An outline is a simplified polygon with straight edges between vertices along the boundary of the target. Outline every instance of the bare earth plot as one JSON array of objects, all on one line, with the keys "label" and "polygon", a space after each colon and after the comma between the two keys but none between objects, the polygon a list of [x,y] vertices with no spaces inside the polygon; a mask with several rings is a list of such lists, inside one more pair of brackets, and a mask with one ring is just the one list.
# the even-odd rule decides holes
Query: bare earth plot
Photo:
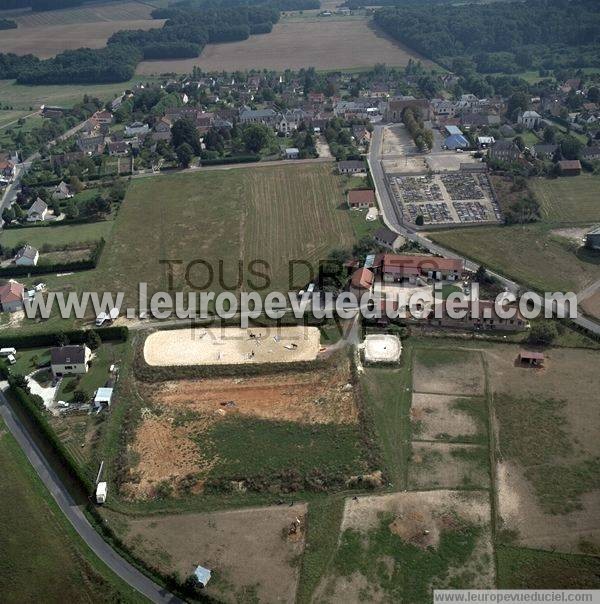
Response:
[{"label": "bare earth plot", "polygon": [[580,305],[584,312],[589,315],[600,319],[600,291],[599,291],[583,301]]},{"label": "bare earth plot", "polygon": [[412,441],[412,456],[409,471],[409,484],[411,489],[467,488],[479,488],[483,489],[489,487],[489,470],[487,460],[488,453],[486,448],[475,445],[418,442]]},{"label": "bare earth plot", "polygon": [[316,359],[320,346],[320,333],[317,327],[289,327],[287,328],[258,328],[240,329],[236,328],[212,329],[198,329],[159,331],[148,336],[144,348],[144,356],[147,363],[152,366],[169,366],[262,363],[298,362]]},{"label": "bare earth plot", "polygon": [[299,471],[309,471],[320,464],[323,471],[330,462],[338,468],[356,468],[353,474],[360,473],[360,448],[358,442],[358,413],[353,391],[345,388],[350,378],[348,366],[341,365],[317,371],[281,373],[250,378],[233,378],[190,380],[174,380],[160,385],[137,382],[136,389],[145,402],[140,421],[130,446],[131,459],[129,480],[123,490],[127,497],[136,499],[154,497],[159,484],[168,484],[175,494],[201,492],[208,477],[251,476],[275,469],[293,467]]},{"label": "bare earth plot", "polygon": [[[299,567],[296,560],[304,550],[304,527],[306,515],[306,504],[298,504],[291,507],[283,506],[208,513],[161,516],[129,521],[126,542],[142,557],[165,573],[176,572],[183,578],[191,575],[198,563],[214,571],[206,593],[225,602],[259,601],[264,602],[293,602],[297,584]],[[296,520],[301,521],[297,534],[289,535],[289,529]]]},{"label": "bare earth plot", "polygon": [[484,385],[483,368],[478,353],[461,350],[437,350],[420,349],[416,351],[413,378],[413,387],[415,392],[462,395],[482,395],[484,391]]},{"label": "bare earth plot", "polygon": [[600,356],[599,352],[579,349],[554,349],[547,351],[544,369],[523,368],[515,363],[519,348],[512,346],[498,346],[486,352],[493,386],[497,436],[500,454],[498,467],[499,511],[507,529],[515,532],[519,545],[569,552],[589,551],[589,543],[597,548],[600,544],[600,439],[600,415],[598,411],[598,371]]},{"label": "bare earth plot", "polygon": [[441,490],[426,492],[408,492],[346,500],[339,544],[333,560],[315,595],[314,601],[333,603],[339,602],[358,603],[368,600],[374,602],[398,601],[416,603],[431,601],[431,589],[447,587],[452,583],[454,587],[488,589],[494,586],[494,573],[490,527],[490,505],[488,493],[478,492],[457,492]]},{"label": "bare earth plot", "polygon": [[[466,399],[450,395],[424,394],[415,392],[412,397],[411,414],[411,419],[413,423],[413,435],[423,440],[441,440],[467,442],[478,442],[484,435],[484,431],[474,414],[480,411],[485,404],[484,399],[472,397]],[[474,413],[469,412],[469,408],[473,409]]]},{"label": "bare earth plot", "polygon": [[413,376],[413,394],[410,412],[412,440],[408,479],[409,487],[415,489],[462,488],[488,488],[490,484],[486,424],[487,411],[485,399],[481,396],[484,391],[485,378],[481,358],[477,352],[435,348],[424,348],[415,350]]},{"label": "bare earth plot", "polygon": [[[141,62],[137,70],[137,74],[190,73],[195,65],[207,71],[216,70],[229,71],[255,69],[273,69],[277,70],[306,68],[311,66],[321,70],[348,68],[371,67],[378,63],[385,63],[390,66],[405,66],[410,58],[419,58],[416,54],[393,41],[384,34],[373,29],[367,20],[337,21],[331,22],[321,19],[313,20],[283,21],[275,25],[271,33],[252,37],[246,41],[208,45],[198,58],[190,59]],[[421,59],[428,67],[433,65],[426,60]]]}]

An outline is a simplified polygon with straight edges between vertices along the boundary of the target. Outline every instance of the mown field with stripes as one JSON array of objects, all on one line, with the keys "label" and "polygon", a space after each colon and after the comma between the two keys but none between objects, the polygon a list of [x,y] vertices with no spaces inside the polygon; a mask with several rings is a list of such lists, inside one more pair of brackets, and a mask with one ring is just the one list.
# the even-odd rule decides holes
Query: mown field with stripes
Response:
[{"label": "mown field with stripes", "polygon": [[[349,217],[343,207],[343,191],[341,178],[333,173],[333,164],[296,164],[273,167],[241,168],[149,177],[134,181],[121,208],[98,269],[93,272],[94,286],[113,291],[123,291],[134,296],[139,281],[147,281],[149,291],[201,289],[210,291],[275,290],[288,291],[288,260],[299,260],[292,289],[299,289],[309,278],[309,265],[315,267],[333,247],[350,247],[354,239]],[[243,279],[237,279],[241,270]]]}]

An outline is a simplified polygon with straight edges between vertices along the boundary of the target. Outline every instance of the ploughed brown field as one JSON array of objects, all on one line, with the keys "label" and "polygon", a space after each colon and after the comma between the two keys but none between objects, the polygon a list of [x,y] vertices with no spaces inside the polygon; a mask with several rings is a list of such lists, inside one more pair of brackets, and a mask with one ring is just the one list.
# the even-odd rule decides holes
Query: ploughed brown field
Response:
[{"label": "ploughed brown field", "polygon": [[[371,67],[378,63],[384,63],[391,66],[405,66],[410,59],[420,58],[415,53],[403,47],[372,27],[366,19],[341,20],[329,21],[322,19],[308,19],[295,21],[283,21],[275,25],[271,34],[252,36],[246,41],[208,45],[198,58],[188,59],[141,62],[136,73],[144,75],[172,72],[189,73],[195,65],[207,71],[216,70],[232,71],[264,68],[277,70],[313,67],[321,70],[332,69]],[[423,60],[430,67],[430,62]]]}]

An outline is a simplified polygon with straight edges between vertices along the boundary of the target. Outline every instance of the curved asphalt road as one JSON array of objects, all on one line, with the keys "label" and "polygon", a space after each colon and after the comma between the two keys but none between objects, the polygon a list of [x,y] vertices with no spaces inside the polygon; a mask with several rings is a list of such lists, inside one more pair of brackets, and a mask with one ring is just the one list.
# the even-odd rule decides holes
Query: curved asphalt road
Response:
[{"label": "curved asphalt road", "polygon": [[156,584],[116,553],[108,543],[103,540],[90,524],[81,510],[75,503],[56,474],[45,459],[34,441],[23,427],[5,398],[4,393],[0,391],[0,414],[6,425],[27,457],[36,472],[57,503],[62,512],[85,542],[96,555],[101,560],[116,574],[132,587],[153,602],[164,604],[169,603],[178,604],[183,602],[178,598]]}]

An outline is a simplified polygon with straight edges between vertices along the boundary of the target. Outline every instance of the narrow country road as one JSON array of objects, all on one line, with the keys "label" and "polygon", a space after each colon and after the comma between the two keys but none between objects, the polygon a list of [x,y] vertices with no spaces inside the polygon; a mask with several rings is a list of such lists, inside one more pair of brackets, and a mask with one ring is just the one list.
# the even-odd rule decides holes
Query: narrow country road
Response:
[{"label": "narrow country road", "polygon": [[[460,255],[437,244],[413,229],[405,225],[389,190],[382,164],[382,145],[383,133],[385,125],[374,125],[374,129],[367,159],[375,187],[378,200],[384,222],[389,229],[411,241],[416,242],[431,252],[445,257],[463,259],[467,269],[473,271],[477,269],[479,264],[468,258]],[[600,323],[595,322],[580,314],[571,321],[594,334],[600,335]],[[517,294],[519,290],[523,290],[527,288],[497,273],[489,271],[509,292]],[[557,308],[548,301],[545,308],[554,314]],[[564,310],[564,304],[560,304],[560,310]]]},{"label": "narrow country road", "polygon": [[34,469],[56,502],[62,512],[80,536],[99,559],[103,562],[118,576],[152,602],[163,604],[169,603],[180,604],[181,600],[156,584],[116,553],[109,544],[102,539],[89,522],[82,511],[75,503],[69,493],[17,417],[7,401],[3,391],[0,391],[0,416],[28,459]]}]

